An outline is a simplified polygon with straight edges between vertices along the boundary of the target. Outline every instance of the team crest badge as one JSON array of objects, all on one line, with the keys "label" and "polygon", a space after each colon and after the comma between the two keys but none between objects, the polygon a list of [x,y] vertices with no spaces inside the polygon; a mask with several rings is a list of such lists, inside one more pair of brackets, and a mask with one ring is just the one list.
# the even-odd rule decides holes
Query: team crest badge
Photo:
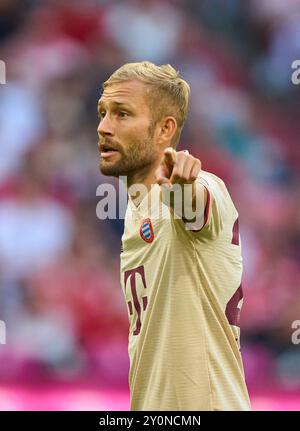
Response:
[{"label": "team crest badge", "polygon": [[151,243],[154,239],[154,233],[151,221],[148,217],[147,219],[143,220],[142,224],[140,228],[140,235],[143,240],[149,243]]}]

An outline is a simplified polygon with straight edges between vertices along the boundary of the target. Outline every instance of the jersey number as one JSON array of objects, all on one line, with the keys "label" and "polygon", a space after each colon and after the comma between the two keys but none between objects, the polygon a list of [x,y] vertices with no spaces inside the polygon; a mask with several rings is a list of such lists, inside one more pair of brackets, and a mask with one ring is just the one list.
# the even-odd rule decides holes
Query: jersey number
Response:
[{"label": "jersey number", "polygon": [[[243,299],[243,296],[242,283],[237,290],[235,292],[227,304],[225,311],[225,314],[228,320],[230,325],[238,326],[239,328],[240,314],[241,310],[238,306],[239,302]],[[239,223],[237,218],[236,220],[233,227],[233,232],[232,239],[231,243],[235,245],[239,245]]]}]

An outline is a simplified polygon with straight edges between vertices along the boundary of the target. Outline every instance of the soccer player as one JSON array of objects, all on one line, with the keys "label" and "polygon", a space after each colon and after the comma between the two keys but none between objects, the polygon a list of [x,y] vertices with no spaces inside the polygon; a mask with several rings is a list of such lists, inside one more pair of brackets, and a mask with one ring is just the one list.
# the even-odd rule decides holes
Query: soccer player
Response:
[{"label": "soccer player", "polygon": [[[107,176],[127,176],[128,198],[121,254],[121,282],[130,321],[129,342],[131,410],[249,410],[250,406],[240,350],[239,317],[243,299],[241,282],[242,270],[241,246],[238,225],[238,213],[223,181],[215,175],[201,169],[201,162],[186,151],[176,151],[181,131],[187,116],[190,87],[171,65],[158,66],[146,61],[122,65],[104,84],[98,107],[100,120],[98,128],[101,172]],[[175,196],[171,192],[179,184],[184,204],[175,205]],[[137,185],[143,186],[139,192],[131,191]],[[197,196],[204,204],[197,207]],[[186,184],[193,188],[188,195]],[[196,209],[196,217],[191,217],[192,211]]]}]

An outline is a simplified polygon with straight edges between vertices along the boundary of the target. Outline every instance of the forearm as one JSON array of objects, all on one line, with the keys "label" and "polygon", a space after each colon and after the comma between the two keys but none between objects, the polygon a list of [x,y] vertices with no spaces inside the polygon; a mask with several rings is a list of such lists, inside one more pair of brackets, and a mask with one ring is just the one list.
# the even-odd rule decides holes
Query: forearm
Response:
[{"label": "forearm", "polygon": [[169,207],[175,218],[182,219],[184,223],[188,222],[190,223],[197,222],[197,224],[203,220],[207,201],[207,190],[203,185],[196,181],[189,184],[173,184],[171,187],[162,185],[161,188],[161,198],[163,203]]}]

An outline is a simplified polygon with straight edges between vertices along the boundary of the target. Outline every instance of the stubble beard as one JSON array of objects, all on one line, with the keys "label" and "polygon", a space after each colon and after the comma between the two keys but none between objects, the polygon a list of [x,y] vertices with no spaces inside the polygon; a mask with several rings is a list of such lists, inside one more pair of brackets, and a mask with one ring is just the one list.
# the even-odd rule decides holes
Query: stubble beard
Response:
[{"label": "stubble beard", "polygon": [[104,159],[100,159],[100,170],[103,175],[116,177],[127,176],[129,183],[135,177],[143,176],[153,165],[156,161],[157,155],[154,148],[153,141],[153,127],[150,125],[147,138],[143,140],[136,139],[128,145],[124,152],[120,153],[119,161],[113,162],[109,162]]}]

